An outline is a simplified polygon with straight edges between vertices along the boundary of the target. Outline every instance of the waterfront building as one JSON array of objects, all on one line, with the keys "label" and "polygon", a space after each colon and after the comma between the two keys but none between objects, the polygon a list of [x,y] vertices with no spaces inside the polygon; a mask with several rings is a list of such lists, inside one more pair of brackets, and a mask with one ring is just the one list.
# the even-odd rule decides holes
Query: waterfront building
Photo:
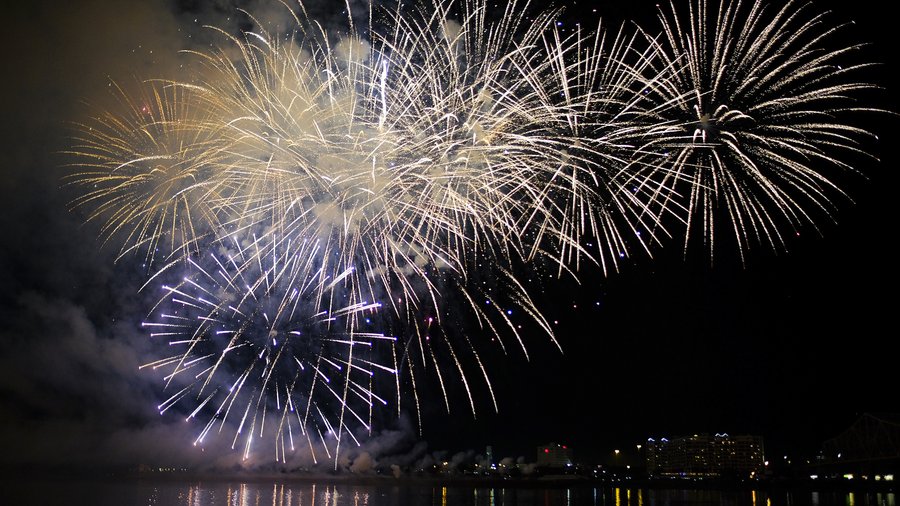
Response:
[{"label": "waterfront building", "polygon": [[573,456],[572,449],[565,445],[554,443],[548,443],[548,444],[537,447],[537,456],[536,463],[538,467],[557,468],[569,467],[573,465]]},{"label": "waterfront building", "polygon": [[765,459],[763,440],[761,436],[748,435],[732,436],[725,434],[694,434],[696,435],[674,438],[648,439],[645,447],[645,456],[648,474],[661,476],[757,478],[763,471]]}]

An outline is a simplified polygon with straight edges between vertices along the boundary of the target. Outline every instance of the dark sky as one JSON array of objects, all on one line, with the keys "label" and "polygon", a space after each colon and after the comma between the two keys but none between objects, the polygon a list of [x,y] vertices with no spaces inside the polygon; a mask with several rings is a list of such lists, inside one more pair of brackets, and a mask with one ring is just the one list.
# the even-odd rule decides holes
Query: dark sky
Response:
[{"label": "dark sky", "polygon": [[[652,437],[701,432],[755,433],[765,435],[770,453],[813,453],[824,439],[838,434],[864,411],[898,412],[896,355],[892,354],[897,277],[893,238],[897,181],[897,121],[887,115],[871,115],[869,127],[882,140],[868,147],[882,161],[860,163],[861,174],[841,181],[850,198],[838,202],[837,223],[820,222],[820,234],[808,226],[777,255],[761,247],[750,252],[744,266],[728,245],[718,252],[713,266],[701,251],[683,258],[678,240],[654,251],[654,258],[637,256],[619,272],[606,276],[588,268],[581,273],[582,286],[564,280],[548,289],[544,308],[550,319],[559,319],[562,355],[546,340],[532,339],[530,363],[519,354],[490,358],[501,413],[495,415],[483,398],[477,421],[460,405],[448,422],[437,401],[426,409],[424,436],[430,450],[479,450],[492,443],[498,455],[533,457],[534,446],[550,441],[567,442],[584,458],[602,460],[613,450]],[[109,79],[177,76],[182,59],[176,51],[203,43],[196,24],[238,25],[227,5],[198,7],[200,3],[139,0],[126,9],[119,2],[46,0],[13,6],[4,33],[5,67],[0,190],[0,448],[0,462],[126,464],[169,461],[229,466],[235,459],[229,454],[200,454],[183,447],[190,433],[179,421],[158,416],[159,383],[136,370],[150,352],[139,323],[149,297],[136,291],[145,277],[127,261],[114,263],[114,249],[100,246],[94,229],[68,210],[72,194],[60,184],[67,143],[66,124],[85,112],[81,100],[103,102]],[[864,57],[885,64],[871,74],[886,90],[877,96],[881,106],[896,111],[897,80],[886,76],[897,68],[895,22],[868,0],[844,3],[816,1],[817,10],[832,9],[835,22],[853,20],[847,38],[872,42]],[[566,22],[590,18],[593,7],[616,22],[632,18],[652,27],[655,2],[583,2],[568,11]],[[370,444],[372,453],[410,450],[412,438],[403,426]],[[253,2],[240,2],[269,20],[277,15]]]}]

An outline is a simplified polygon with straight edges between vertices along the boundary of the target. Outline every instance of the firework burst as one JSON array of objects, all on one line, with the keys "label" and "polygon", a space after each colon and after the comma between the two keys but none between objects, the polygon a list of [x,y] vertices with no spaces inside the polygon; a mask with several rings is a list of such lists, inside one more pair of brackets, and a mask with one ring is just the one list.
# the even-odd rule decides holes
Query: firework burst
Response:
[{"label": "firework burst", "polygon": [[654,180],[660,187],[673,188],[680,197],[661,206],[680,215],[687,224],[686,244],[694,236],[702,236],[712,251],[717,225],[729,229],[741,253],[755,241],[783,248],[785,228],[793,232],[804,222],[813,223],[816,214],[833,215],[831,196],[842,193],[833,180],[839,172],[852,169],[847,160],[860,152],[860,141],[872,134],[848,121],[852,113],[871,110],[857,100],[875,86],[859,80],[860,70],[870,65],[853,62],[852,57],[862,46],[840,44],[836,37],[843,27],[829,25],[826,14],[813,13],[811,4],[791,1],[781,5],[767,5],[760,0],[691,1],[686,14],[674,4],[661,11],[662,37],[648,39],[658,55],[654,70],[671,69],[671,77],[656,82],[651,100],[659,105],[652,116],[658,125],[651,130],[645,150],[657,152],[666,162],[637,172],[639,181]]},{"label": "firework burst", "polygon": [[178,257],[200,251],[202,239],[217,227],[217,219],[206,204],[217,192],[211,175],[220,158],[223,145],[206,113],[194,103],[186,90],[159,82],[151,82],[141,87],[142,93],[133,98],[116,84],[114,93],[120,107],[103,113],[80,125],[71,152],[81,159],[76,170],[68,178],[70,183],[84,190],[73,203],[75,207],[89,210],[88,220],[100,221],[104,242],[114,239],[121,241],[120,257],[133,252],[144,252],[147,263],[152,265],[161,251],[163,258]]},{"label": "firework burst", "polygon": [[[231,448],[241,447],[246,459],[255,440],[274,450],[276,460],[285,460],[298,446],[308,448],[313,461],[337,454],[343,433],[355,441],[358,433],[371,430],[372,409],[376,405],[388,405],[396,381],[397,363],[381,361],[396,356],[393,338],[373,329],[380,303],[355,299],[354,291],[345,289],[351,266],[332,278],[333,269],[316,241],[294,244],[271,237],[221,244],[203,260],[188,259],[188,275],[175,285],[166,285],[156,318],[144,323],[152,338],[165,341],[172,350],[171,355],[143,367],[164,371],[167,389],[175,392],[159,406],[161,414],[185,399],[192,405],[187,420],[205,420],[194,444],[202,444],[209,434],[235,426]],[[376,393],[386,385],[387,393]]]}]

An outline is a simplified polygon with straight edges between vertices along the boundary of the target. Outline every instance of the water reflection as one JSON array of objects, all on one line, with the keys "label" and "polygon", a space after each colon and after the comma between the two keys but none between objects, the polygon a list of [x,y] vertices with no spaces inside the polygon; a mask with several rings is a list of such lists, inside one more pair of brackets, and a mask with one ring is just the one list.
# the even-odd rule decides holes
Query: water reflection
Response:
[{"label": "water reflection", "polygon": [[565,487],[541,487],[534,483],[526,487],[475,487],[463,485],[436,485],[428,483],[390,482],[374,485],[327,484],[307,482],[250,483],[157,481],[126,480],[115,482],[23,482],[3,484],[4,496],[10,493],[14,501],[3,504],[75,505],[90,504],[100,506],[159,505],[215,506],[520,506],[715,506],[898,506],[894,492],[789,491],[739,490],[732,491],[643,489],[635,487],[595,487],[582,485]]}]

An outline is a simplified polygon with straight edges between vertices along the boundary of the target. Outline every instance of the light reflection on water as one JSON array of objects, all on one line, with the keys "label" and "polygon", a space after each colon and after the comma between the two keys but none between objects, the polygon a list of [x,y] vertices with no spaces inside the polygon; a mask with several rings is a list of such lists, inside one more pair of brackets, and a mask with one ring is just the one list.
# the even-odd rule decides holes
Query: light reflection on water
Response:
[{"label": "light reflection on water", "polygon": [[135,480],[116,481],[54,481],[14,482],[1,484],[4,496],[13,498],[12,502],[0,501],[4,504],[72,506],[86,504],[101,506],[162,506],[173,505],[198,506],[541,506],[714,506],[898,506],[894,492],[786,491],[769,492],[760,490],[664,490],[621,487],[599,487],[583,486],[541,488],[533,486],[521,487],[476,487],[469,485],[443,485],[428,483],[389,483],[374,485],[322,484],[307,482],[264,483],[258,482],[241,483],[221,481],[202,482]]}]

